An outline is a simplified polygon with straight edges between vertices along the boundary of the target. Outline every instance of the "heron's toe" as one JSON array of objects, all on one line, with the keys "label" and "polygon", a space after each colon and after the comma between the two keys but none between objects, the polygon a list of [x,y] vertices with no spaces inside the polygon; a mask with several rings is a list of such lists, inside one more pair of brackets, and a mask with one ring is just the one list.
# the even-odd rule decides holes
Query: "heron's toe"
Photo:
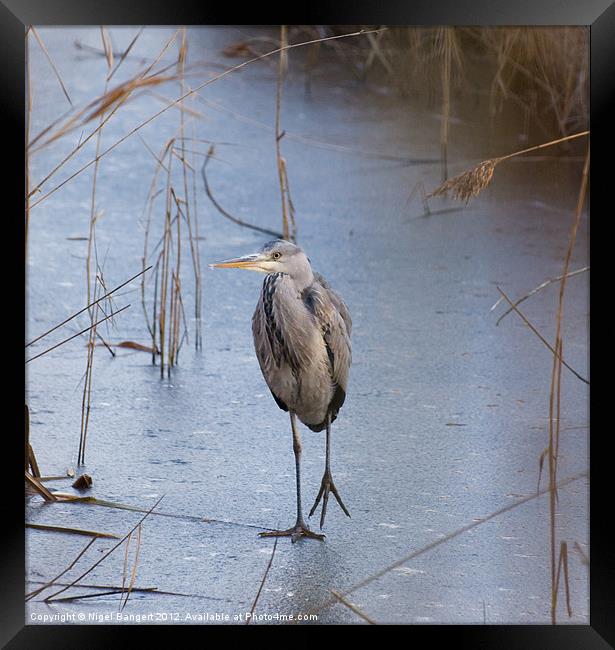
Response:
[{"label": "heron's toe", "polygon": [[321,484],[319,492],[309,513],[309,517],[312,516],[321,500],[322,498],[322,508],[320,522],[320,528],[323,529],[326,514],[329,495],[329,493],[332,493],[345,514],[349,517],[351,516],[340,496],[329,472],[325,472]]}]

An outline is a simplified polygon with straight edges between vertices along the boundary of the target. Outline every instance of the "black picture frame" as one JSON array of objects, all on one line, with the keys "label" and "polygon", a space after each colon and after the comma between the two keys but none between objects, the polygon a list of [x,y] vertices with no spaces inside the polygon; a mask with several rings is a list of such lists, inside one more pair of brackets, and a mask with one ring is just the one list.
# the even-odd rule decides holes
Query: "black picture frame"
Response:
[{"label": "black picture frame", "polygon": [[[1,563],[0,618],[0,643],[6,648],[109,648],[115,643],[135,643],[141,641],[143,626],[25,626],[24,587],[24,517],[22,493],[14,487],[22,484],[18,472],[22,451],[24,369],[20,335],[24,332],[24,247],[12,245],[23,240],[24,134],[24,30],[26,25],[105,25],[233,24],[237,23],[274,24],[555,25],[590,25],[591,41],[591,144],[592,150],[590,200],[600,222],[608,220],[610,174],[615,80],[615,6],[611,0],[516,0],[439,0],[391,1],[384,3],[346,0],[328,4],[312,2],[282,11],[254,4],[235,15],[232,7],[202,3],[173,3],[160,0],[53,0],[0,0],[0,60],[4,137],[7,186],[3,194],[6,246],[16,257],[15,261],[4,255],[10,311],[4,316],[17,330],[4,351],[10,355],[11,416],[4,429],[4,442],[8,450],[5,485]],[[409,643],[426,634],[432,644],[443,640],[441,636],[446,634],[456,647],[487,648],[593,649],[613,647],[615,641],[614,546],[609,537],[612,485],[607,464],[611,462],[608,448],[610,429],[596,429],[591,438],[591,498],[590,625],[448,626],[414,626],[407,637]],[[610,245],[606,237],[593,237],[589,246],[596,279],[590,290],[594,305],[609,303],[609,292],[599,292],[599,278],[610,277],[599,247]],[[589,412],[596,423],[599,409],[609,404],[599,380],[593,386]],[[595,315],[591,323],[592,348],[600,349],[600,331],[607,321]],[[177,644],[178,626],[156,628],[160,643],[169,633]],[[269,625],[251,633],[271,642]],[[301,638],[315,629],[301,628]],[[297,638],[297,628],[290,632]]]}]

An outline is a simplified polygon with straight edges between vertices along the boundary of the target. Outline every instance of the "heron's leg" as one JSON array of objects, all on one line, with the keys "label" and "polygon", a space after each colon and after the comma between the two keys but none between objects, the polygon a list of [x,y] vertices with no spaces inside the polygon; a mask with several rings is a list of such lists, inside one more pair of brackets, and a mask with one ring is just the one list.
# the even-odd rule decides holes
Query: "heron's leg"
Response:
[{"label": "heron's leg", "polygon": [[293,449],[295,457],[296,475],[296,491],[297,513],[297,519],[294,526],[286,530],[263,532],[259,534],[262,537],[290,536],[293,543],[302,537],[324,540],[325,535],[313,533],[306,524],[303,519],[302,513],[301,492],[301,466],[300,462],[302,449],[300,435],[296,425],[296,420],[295,415],[292,411],[290,414],[291,426],[293,434]]},{"label": "heron's leg", "polygon": [[331,492],[335,497],[345,514],[350,518],[350,514],[343,502],[333,482],[330,467],[330,431],[331,427],[330,416],[327,416],[326,435],[326,452],[325,471],[322,480],[320,489],[309,515],[311,517],[316,509],[322,497],[322,509],[320,521],[320,528],[322,529],[325,519],[329,494]]}]

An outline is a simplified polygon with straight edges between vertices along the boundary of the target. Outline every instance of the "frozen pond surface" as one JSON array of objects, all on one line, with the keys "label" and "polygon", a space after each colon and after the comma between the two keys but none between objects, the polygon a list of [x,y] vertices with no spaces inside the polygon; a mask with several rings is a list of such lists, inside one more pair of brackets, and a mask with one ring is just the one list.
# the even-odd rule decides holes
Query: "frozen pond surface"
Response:
[{"label": "frozen pond surface", "polygon": [[[582,161],[516,159],[498,167],[491,187],[462,210],[422,217],[420,202],[406,200],[418,180],[431,190],[440,181],[440,166],[338,152],[287,137],[281,140],[297,215],[298,239],[315,265],[343,295],[353,316],[353,364],[346,403],[332,429],[332,475],[353,517],[349,520],[331,500],[322,543],[281,539],[255,611],[272,616],[316,612],[320,623],[363,622],[343,604],[327,605],[332,589],[343,592],[400,559],[536,491],[539,456],[547,444],[551,354],[514,313],[496,327],[498,286],[515,298],[561,272],[576,200]],[[62,475],[70,466],[93,476],[92,496],[147,510],[164,494],[157,512],[143,523],[137,585],[188,596],[133,592],[123,614],[162,614],[184,623],[187,617],[250,612],[275,542],[256,537],[261,529],[290,526],[294,520],[294,465],[288,416],[272,400],[254,355],[250,322],[262,280],[257,274],[207,270],[206,263],[256,250],[267,238],[231,223],[213,210],[199,179],[200,249],[203,271],[203,350],[195,353],[191,337],[170,379],[162,379],[147,353],[119,349],[116,358],[97,347],[86,467],[76,468],[86,341],[78,339],[28,365],[27,400],[31,410],[31,439],[44,475]],[[550,621],[549,509],[546,495],[509,510],[417,556],[353,592],[347,598],[377,622],[454,623],[545,623]],[[283,93],[282,124],[287,133],[390,157],[439,160],[439,111],[375,83],[359,84],[337,58],[313,71],[311,96],[306,97],[300,54],[294,51]],[[220,142],[208,173],[216,197],[232,214],[277,230],[280,226],[280,199],[272,131],[253,122],[274,123],[276,66],[265,62],[249,66],[208,86],[191,106],[204,117],[196,121],[197,137]],[[85,305],[85,259],[88,229],[92,177],[89,169],[32,210],[28,264],[28,340]],[[142,212],[156,162],[134,135],[101,160],[96,202],[104,213],[97,227],[98,255],[109,288],[140,271],[143,242]],[[588,572],[574,543],[588,553],[588,483],[581,477],[559,490],[557,536],[569,544],[572,618],[560,607],[560,622],[588,623]],[[524,148],[516,125],[491,133],[485,127],[487,98],[457,99],[449,155],[452,175],[480,160]],[[39,30],[76,104],[81,105],[104,92],[105,60],[74,47],[74,40],[100,48],[99,30],[46,28]],[[559,479],[575,476],[588,468],[588,388],[563,369]],[[143,513],[91,505],[59,503],[48,506],[35,496],[28,501],[27,522],[97,530],[124,536]],[[88,542],[85,537],[29,530],[27,537],[28,591],[62,571]],[[588,274],[581,274],[567,283],[563,356],[581,375],[588,376]],[[65,109],[66,101],[36,42],[31,43],[34,135]],[[225,58],[220,50],[246,36],[249,28],[189,29],[189,60],[232,65],[242,60]],[[116,617],[119,595],[48,604],[34,599],[27,604],[26,623],[54,614]],[[103,149],[162,107],[164,100],[145,95],[117,111],[103,132]],[[303,502],[309,507],[319,487],[324,465],[324,436],[303,428]],[[138,289],[116,298],[116,305],[132,304],[104,334],[111,340],[148,342]],[[125,80],[153,58],[174,30],[146,28],[113,83]],[[554,339],[558,287],[554,284],[524,303],[524,313],[550,342]],[[37,182],[78,142],[76,132],[32,158],[32,178]],[[179,127],[174,107],[139,132],[155,152]],[[124,549],[116,551],[82,581],[89,584],[121,585]],[[77,577],[116,542],[99,539],[61,582]],[[588,264],[588,222],[584,216],[570,269]],[[111,28],[118,49],[127,46],[137,29]],[[93,140],[68,166],[73,171],[94,157]],[[193,282],[183,284],[187,318],[193,316]],[[178,97],[177,83],[154,90],[161,96]],[[52,489],[71,491],[69,479],[46,484]],[[219,67],[210,67],[188,81],[194,86]],[[69,175],[63,170],[44,187],[47,191]],[[40,353],[57,336],[30,348]],[[453,207],[440,199],[431,208]],[[176,48],[163,60],[172,63]]]}]

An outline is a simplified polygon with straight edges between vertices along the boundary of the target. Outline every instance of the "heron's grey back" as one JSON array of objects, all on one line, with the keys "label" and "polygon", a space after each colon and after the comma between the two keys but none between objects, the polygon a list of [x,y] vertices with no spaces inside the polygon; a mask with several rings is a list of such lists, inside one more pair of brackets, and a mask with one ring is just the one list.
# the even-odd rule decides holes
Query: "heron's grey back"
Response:
[{"label": "heron's grey back", "polygon": [[318,273],[314,273],[315,282],[308,290],[305,300],[320,326],[324,337],[331,360],[333,380],[346,392],[349,371],[351,363],[351,337],[352,321],[348,308],[339,294],[333,290],[324,277]]}]

